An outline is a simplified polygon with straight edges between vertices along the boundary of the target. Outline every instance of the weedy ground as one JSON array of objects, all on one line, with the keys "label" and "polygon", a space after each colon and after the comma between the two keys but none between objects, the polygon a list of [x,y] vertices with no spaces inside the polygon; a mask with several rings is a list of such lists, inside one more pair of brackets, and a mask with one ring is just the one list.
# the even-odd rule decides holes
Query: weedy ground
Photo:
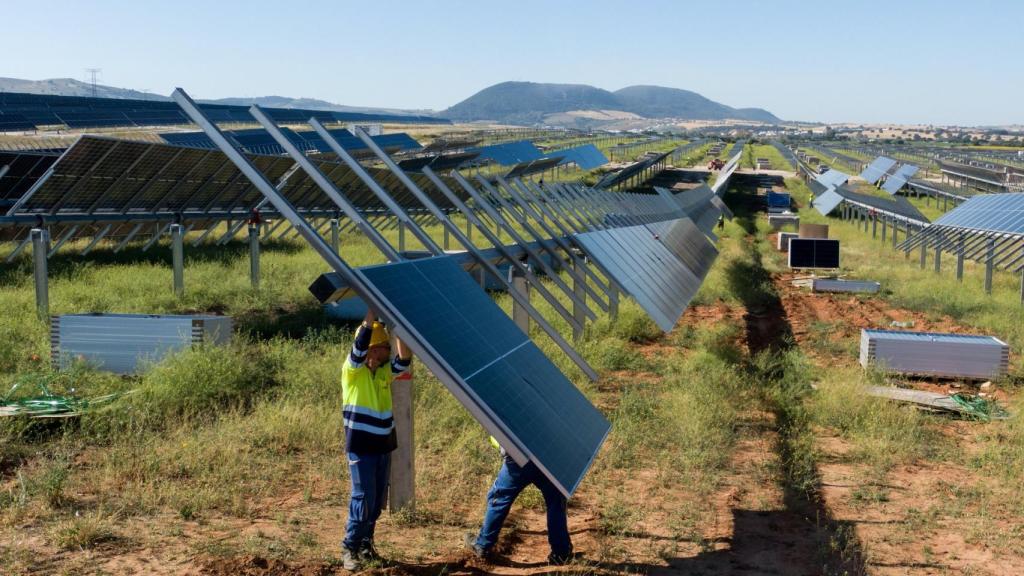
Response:
[{"label": "weedy ground", "polygon": [[[534,327],[536,342],[612,421],[612,433],[570,505],[570,527],[580,558],[564,570],[577,573],[781,573],[792,574],[1015,573],[1021,567],[1023,428],[1017,419],[991,423],[959,421],[868,398],[863,386],[883,379],[856,366],[855,344],[860,328],[902,318],[952,329],[996,334],[1018,351],[1024,342],[1015,278],[998,275],[993,297],[982,293],[979,269],[969,265],[962,285],[947,270],[938,276],[849,224],[827,221],[843,244],[843,264],[852,276],[882,281],[884,293],[871,297],[809,295],[794,288],[748,191],[734,189],[725,198],[738,214],[721,232],[719,258],[689,310],[672,333],[663,335],[632,302],[624,302],[616,321],[604,318],[590,325],[577,347],[602,376],[591,383]],[[50,263],[52,312],[213,312],[233,315],[238,330],[231,346],[197,348],[165,360],[128,379],[81,367],[60,375],[49,371],[48,327],[34,315],[29,261],[0,270],[0,387],[35,378],[83,396],[128,391],[112,404],[67,421],[5,419],[0,424],[0,563],[4,573],[338,574],[348,486],[341,431],[339,371],[355,326],[328,322],[305,288],[325,267],[304,245],[282,239],[264,246],[262,289],[250,289],[245,246],[187,250],[186,295],[179,300],[170,292],[169,250],[97,252],[85,260],[63,252]],[[383,515],[377,546],[393,563],[376,568],[382,573],[547,574],[543,502],[536,490],[526,491],[512,514],[495,564],[479,563],[461,551],[462,534],[479,526],[487,488],[500,462],[481,428],[435,378],[420,366],[415,367],[417,499],[415,512]],[[365,238],[344,236],[342,253],[356,265],[377,260]],[[994,384],[1001,400],[1019,413],[1017,356],[1011,376]],[[569,329],[535,293],[539,308],[566,335]],[[799,201],[807,191],[794,179],[787,183]],[[501,306],[510,307],[508,296],[494,295]],[[805,209],[806,221],[826,221]],[[947,386],[906,380],[908,386]]]}]

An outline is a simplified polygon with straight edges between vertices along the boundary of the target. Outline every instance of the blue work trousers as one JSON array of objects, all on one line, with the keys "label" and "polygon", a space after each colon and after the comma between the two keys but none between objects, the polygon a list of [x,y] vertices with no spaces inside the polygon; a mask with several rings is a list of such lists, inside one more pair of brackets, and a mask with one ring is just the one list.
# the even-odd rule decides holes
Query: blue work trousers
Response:
[{"label": "blue work trousers", "polygon": [[553,555],[567,558],[573,552],[567,526],[566,499],[532,462],[521,467],[506,455],[503,464],[487,497],[487,510],[476,544],[484,550],[491,550],[497,542],[499,533],[514,501],[523,490],[531,484],[535,485],[541,492],[545,501],[547,517],[548,539]]},{"label": "blue work trousers", "polygon": [[348,521],[343,545],[349,550],[358,551],[371,544],[373,540],[376,522],[380,516],[387,495],[391,454],[368,454],[349,452],[348,457],[351,485]]}]

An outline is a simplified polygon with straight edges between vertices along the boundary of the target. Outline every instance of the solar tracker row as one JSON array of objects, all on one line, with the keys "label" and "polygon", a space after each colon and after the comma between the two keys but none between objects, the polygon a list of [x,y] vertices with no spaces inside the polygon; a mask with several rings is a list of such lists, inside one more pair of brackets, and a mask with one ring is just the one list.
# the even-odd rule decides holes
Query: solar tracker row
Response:
[{"label": "solar tracker row", "polygon": [[[284,150],[264,129],[259,128],[223,132],[247,153],[284,155]],[[329,153],[330,149],[322,138],[314,131],[298,132],[285,128],[281,129],[290,142],[304,152]],[[174,132],[159,135],[168,143],[196,148],[215,149],[214,143],[202,132]],[[388,152],[405,151],[418,149],[422,146],[406,133],[397,133],[371,137],[373,141]],[[366,144],[345,129],[328,130],[345,150],[354,152],[368,150]]]},{"label": "solar tracker row", "polygon": [[563,163],[574,163],[582,170],[591,170],[608,163],[608,160],[602,152],[593,144],[586,145],[550,152],[545,157],[563,157]]},{"label": "solar tracker row", "polygon": [[[18,115],[32,125],[31,129],[38,127],[62,124],[74,128],[164,125],[189,123],[188,119],[173,101],[161,100],[123,99],[46,95],[6,92],[0,94],[0,118],[7,115]],[[279,108],[267,108],[268,114],[278,122],[305,122],[312,116],[328,123],[346,122],[451,123],[446,120],[429,116],[365,113]],[[215,104],[199,104],[213,122],[253,122],[245,106]],[[0,121],[0,130],[4,129]]]},{"label": "solar tracker row", "polygon": [[522,140],[513,142],[473,148],[466,151],[478,153],[480,158],[490,160],[504,166],[510,166],[543,158],[544,154],[531,142],[527,140]]},{"label": "solar tracker row", "polygon": [[[113,139],[84,135],[51,166],[52,170],[26,199],[24,195],[16,213],[20,215],[40,214],[55,217],[89,214],[100,216],[164,213],[187,213],[191,216],[209,212],[238,212],[246,214],[264,198],[220,151]],[[315,163],[361,211],[381,211],[387,208],[358,176],[345,164],[317,159]],[[299,171],[289,176],[280,190],[299,209],[333,211],[338,209],[304,172]],[[401,205],[420,207],[419,203],[388,170],[365,168]],[[284,156],[251,156],[251,160],[271,182],[278,182],[293,167],[293,160]],[[453,207],[440,193],[430,195],[440,207],[449,209]],[[412,178],[425,189],[432,190],[425,176],[415,173]]]}]

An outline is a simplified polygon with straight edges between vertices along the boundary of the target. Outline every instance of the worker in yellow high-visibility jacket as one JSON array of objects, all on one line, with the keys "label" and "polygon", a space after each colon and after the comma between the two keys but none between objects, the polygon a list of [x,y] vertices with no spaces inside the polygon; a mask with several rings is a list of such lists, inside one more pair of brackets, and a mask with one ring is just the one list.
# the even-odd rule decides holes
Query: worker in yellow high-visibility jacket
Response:
[{"label": "worker in yellow high-visibility jacket", "polygon": [[380,559],[373,545],[375,525],[379,517],[387,494],[390,466],[390,454],[397,446],[393,420],[391,386],[395,376],[409,369],[412,354],[400,339],[395,339],[397,356],[391,358],[390,337],[383,323],[376,321],[376,313],[370,309],[356,333],[351,351],[344,364],[342,374],[343,396],[343,412],[351,485],[349,515],[343,547],[343,562],[345,569],[356,570],[363,561]]}]

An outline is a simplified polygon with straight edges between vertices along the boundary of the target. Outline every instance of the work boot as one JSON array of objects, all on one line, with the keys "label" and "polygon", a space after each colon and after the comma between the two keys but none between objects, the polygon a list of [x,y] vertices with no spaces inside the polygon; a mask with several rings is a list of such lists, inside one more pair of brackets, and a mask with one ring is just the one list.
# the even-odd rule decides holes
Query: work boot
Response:
[{"label": "work boot", "polygon": [[352,571],[357,571],[361,569],[363,564],[362,559],[359,553],[343,546],[342,562],[342,566],[345,570]]},{"label": "work boot", "polygon": [[363,561],[376,562],[383,562],[383,559],[376,550],[371,539],[366,541],[364,541],[359,551],[360,556]]},{"label": "work boot", "polygon": [[473,533],[466,533],[464,537],[464,542],[466,549],[470,551],[477,559],[484,560],[489,560],[491,556],[490,551],[480,546],[477,542],[477,536]]}]

